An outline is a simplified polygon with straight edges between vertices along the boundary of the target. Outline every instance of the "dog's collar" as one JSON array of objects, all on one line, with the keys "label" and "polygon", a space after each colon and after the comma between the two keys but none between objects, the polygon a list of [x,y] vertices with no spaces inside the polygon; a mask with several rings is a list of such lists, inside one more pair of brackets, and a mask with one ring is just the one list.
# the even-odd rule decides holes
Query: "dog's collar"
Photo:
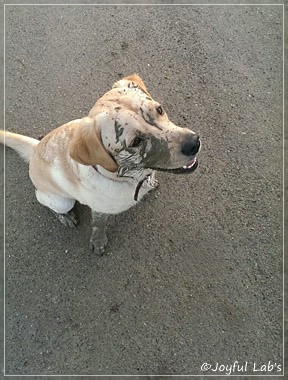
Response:
[{"label": "dog's collar", "polygon": [[150,176],[150,174],[147,175],[140,181],[138,183],[135,190],[134,196],[134,200],[137,201],[138,201],[138,198],[139,192],[143,184]]},{"label": "dog's collar", "polygon": [[[142,180],[138,182],[135,190],[134,196],[134,200],[137,201],[138,201],[138,196],[141,188],[143,184],[150,176],[150,174],[149,174],[145,176]],[[97,166],[93,165],[92,164],[93,169],[97,172],[99,173]]]}]

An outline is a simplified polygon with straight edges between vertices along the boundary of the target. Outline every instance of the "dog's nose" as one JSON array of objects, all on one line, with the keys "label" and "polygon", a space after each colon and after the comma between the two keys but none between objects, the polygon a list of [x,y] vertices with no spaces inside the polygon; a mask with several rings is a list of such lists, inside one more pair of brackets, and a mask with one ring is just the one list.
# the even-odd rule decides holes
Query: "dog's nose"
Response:
[{"label": "dog's nose", "polygon": [[190,135],[188,140],[187,138],[183,143],[181,147],[181,153],[186,156],[190,156],[194,155],[199,151],[200,145],[200,139],[198,135],[194,134],[192,134],[190,138]]}]

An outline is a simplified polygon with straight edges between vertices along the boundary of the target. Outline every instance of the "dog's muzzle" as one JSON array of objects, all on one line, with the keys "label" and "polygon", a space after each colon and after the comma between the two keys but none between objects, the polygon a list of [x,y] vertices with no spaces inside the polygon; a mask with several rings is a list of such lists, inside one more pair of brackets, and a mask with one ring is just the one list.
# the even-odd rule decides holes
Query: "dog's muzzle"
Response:
[{"label": "dog's muzzle", "polygon": [[190,161],[187,162],[187,164],[181,167],[172,169],[162,168],[156,167],[158,168],[154,168],[155,170],[160,171],[169,172],[175,174],[181,174],[190,173],[194,171],[198,166],[198,160],[196,156],[196,155],[199,151],[201,146],[201,144],[199,136],[195,134],[191,134],[182,142],[181,149],[181,153],[185,156],[190,157]]}]

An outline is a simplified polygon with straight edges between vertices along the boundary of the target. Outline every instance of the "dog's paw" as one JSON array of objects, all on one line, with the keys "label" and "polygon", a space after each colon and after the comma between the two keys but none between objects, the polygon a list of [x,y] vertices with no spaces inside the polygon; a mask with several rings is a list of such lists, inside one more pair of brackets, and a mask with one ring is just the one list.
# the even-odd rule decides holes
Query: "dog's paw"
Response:
[{"label": "dog's paw", "polygon": [[94,230],[90,239],[90,249],[96,254],[100,256],[101,256],[105,253],[105,249],[108,242],[108,240],[106,234],[101,236],[96,236],[98,235],[96,231],[94,233]]},{"label": "dog's paw", "polygon": [[153,190],[157,189],[159,185],[159,181],[157,179],[153,179],[150,183],[151,190]]},{"label": "dog's paw", "polygon": [[155,190],[159,186],[159,182],[156,178],[156,176],[154,172],[149,176],[148,175],[147,182],[147,186],[149,187],[149,191],[151,190]]},{"label": "dog's paw", "polygon": [[70,228],[74,228],[76,227],[78,223],[74,212],[72,211],[68,211],[70,212],[65,214],[57,213],[51,210],[58,220],[65,226]]},{"label": "dog's paw", "polygon": [[103,256],[105,252],[105,246],[99,246],[93,242],[90,241],[90,248],[96,255]]}]

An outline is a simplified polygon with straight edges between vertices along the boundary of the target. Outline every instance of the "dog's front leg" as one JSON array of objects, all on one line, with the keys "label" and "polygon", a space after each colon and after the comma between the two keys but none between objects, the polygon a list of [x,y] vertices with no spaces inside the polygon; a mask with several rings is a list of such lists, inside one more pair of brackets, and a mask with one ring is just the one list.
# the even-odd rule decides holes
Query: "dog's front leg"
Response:
[{"label": "dog's front leg", "polygon": [[106,234],[106,223],[109,215],[105,214],[99,213],[93,210],[91,210],[92,220],[92,234],[90,240],[90,248],[96,253],[100,255],[103,255],[108,241]]}]

